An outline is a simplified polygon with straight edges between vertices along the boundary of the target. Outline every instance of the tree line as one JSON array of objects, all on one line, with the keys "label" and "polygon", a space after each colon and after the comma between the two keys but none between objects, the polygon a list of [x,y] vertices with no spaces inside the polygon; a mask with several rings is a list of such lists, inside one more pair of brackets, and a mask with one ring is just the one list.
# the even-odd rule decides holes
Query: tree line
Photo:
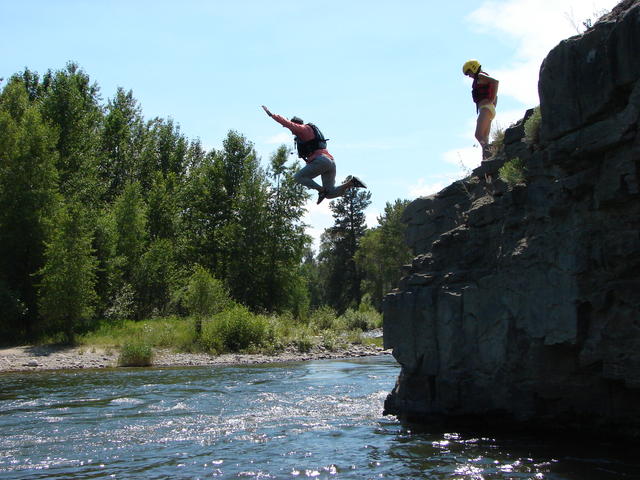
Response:
[{"label": "tree line", "polygon": [[303,321],[311,309],[327,305],[340,312],[366,301],[380,309],[382,297],[399,279],[399,267],[409,259],[399,218],[407,201],[388,203],[375,228],[366,229],[364,210],[370,203],[370,192],[354,190],[331,204],[335,224],[323,234],[319,253],[313,254],[303,220],[308,193],[292,179],[299,164],[287,166],[288,148],[281,145],[263,167],[251,142],[237,131],[229,131],[219,150],[206,151],[198,140],[188,139],[172,119],[146,119],[132,92],[121,88],[104,104],[97,84],[73,62],[63,69],[39,75],[27,69],[10,77],[0,93],[0,337],[7,343],[28,340],[60,332],[70,341],[76,333],[104,321],[190,314],[185,298],[190,279],[205,272],[221,283],[235,301],[256,312],[289,312]]}]

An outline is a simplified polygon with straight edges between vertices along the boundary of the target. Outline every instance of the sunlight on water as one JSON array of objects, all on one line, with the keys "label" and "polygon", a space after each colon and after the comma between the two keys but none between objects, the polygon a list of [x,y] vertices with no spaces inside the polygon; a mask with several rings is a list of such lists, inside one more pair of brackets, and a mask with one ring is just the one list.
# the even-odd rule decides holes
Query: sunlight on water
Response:
[{"label": "sunlight on water", "polygon": [[177,369],[140,369],[0,375],[0,478],[23,479],[54,478],[64,479],[83,478],[265,478],[384,478],[478,480],[532,479],[537,480],[596,480],[633,478],[640,466],[636,459],[613,458],[613,453],[533,439],[499,439],[455,433],[415,433],[392,418],[381,416],[384,399],[395,383],[399,368],[390,356],[365,359],[257,366]]}]

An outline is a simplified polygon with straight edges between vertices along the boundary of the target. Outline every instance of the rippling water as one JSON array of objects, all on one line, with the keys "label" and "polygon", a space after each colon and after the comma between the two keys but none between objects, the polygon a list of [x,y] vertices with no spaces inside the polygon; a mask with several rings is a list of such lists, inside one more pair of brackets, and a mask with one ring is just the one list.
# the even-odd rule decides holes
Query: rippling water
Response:
[{"label": "rippling water", "polygon": [[382,478],[494,480],[523,479],[581,480],[640,478],[640,461],[596,445],[588,447],[519,438],[504,440],[451,433],[413,433],[392,418],[381,416],[383,400],[394,384],[399,369],[391,357],[375,357],[357,360],[323,361],[278,365],[201,368],[81,371],[0,375],[0,478],[23,479],[53,478],[68,479],[109,478],[127,479],[256,478],[332,478],[357,479]]}]

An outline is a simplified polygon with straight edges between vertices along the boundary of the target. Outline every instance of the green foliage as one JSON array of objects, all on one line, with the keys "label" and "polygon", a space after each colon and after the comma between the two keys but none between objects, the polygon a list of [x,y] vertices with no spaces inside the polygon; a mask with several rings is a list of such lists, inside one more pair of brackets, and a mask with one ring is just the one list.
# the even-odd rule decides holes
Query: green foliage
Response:
[{"label": "green foliage", "polygon": [[145,366],[149,366],[152,364],[153,356],[153,351],[150,345],[139,340],[132,340],[123,345],[118,358],[118,365],[123,367],[130,366],[140,367]]},{"label": "green foliage", "polygon": [[317,330],[326,330],[334,328],[337,318],[335,311],[331,307],[324,305],[317,309],[312,312],[310,318],[310,324]]},{"label": "green foliage", "polygon": [[349,309],[341,316],[340,320],[346,330],[352,330],[368,331],[377,328],[379,328],[382,324],[382,315],[374,309],[365,309],[357,310]]},{"label": "green foliage", "polygon": [[219,353],[255,350],[268,345],[274,340],[273,331],[266,316],[253,314],[245,307],[238,305],[219,313],[203,324],[201,341],[207,350]]},{"label": "green foliage", "polygon": [[172,243],[166,239],[159,239],[150,243],[147,250],[141,257],[134,276],[137,293],[137,305],[138,317],[148,317],[154,315],[161,315],[169,313],[173,293],[175,289],[177,265],[174,259],[175,249]]},{"label": "green foliage", "polygon": [[[252,143],[238,132],[229,131],[220,150],[205,151],[199,141],[189,141],[171,119],[145,120],[133,92],[120,89],[102,106],[99,88],[77,64],[69,63],[62,69],[41,76],[26,69],[9,80],[0,93],[0,335],[3,341],[34,340],[38,332],[51,338],[89,335],[87,328],[114,336],[117,345],[137,335],[152,346],[169,345],[175,348],[198,349],[208,342],[215,351],[283,348],[292,343],[316,343],[314,336],[340,325],[332,310],[308,313],[326,303],[341,312],[360,303],[363,291],[371,297],[367,270],[354,262],[366,229],[364,210],[370,202],[369,192],[353,190],[332,204],[336,221],[326,236],[320,258],[314,258],[303,222],[308,192],[293,179],[300,164],[290,164],[286,146],[279,147],[264,169]],[[178,331],[158,323],[162,317],[176,314],[192,316],[179,321]],[[198,324],[209,333],[207,338],[198,337]]]},{"label": "green foliage", "polygon": [[204,317],[215,315],[232,306],[233,302],[230,297],[227,289],[222,282],[214,277],[205,269],[199,265],[196,265],[185,289],[181,294],[182,299],[189,314],[195,318],[195,327],[196,335],[200,336],[202,329],[202,322]]},{"label": "green foliage", "polygon": [[102,184],[98,179],[99,135],[103,119],[102,109],[99,103],[99,88],[77,64],[69,62],[65,69],[54,72],[47,72],[43,81],[41,97],[38,101],[43,118],[56,128],[58,133],[56,149],[58,153],[56,165],[59,175],[59,191],[66,197],[73,197],[88,205],[95,206],[104,191]]},{"label": "green foliage", "polygon": [[378,226],[367,230],[361,240],[355,258],[357,267],[363,274],[361,288],[364,295],[368,297],[375,307],[380,311],[383,297],[396,286],[401,277],[401,267],[411,261],[412,255],[405,241],[406,225],[401,221],[402,213],[410,201],[397,199],[393,204],[387,202],[384,212],[378,219]]},{"label": "green foliage", "polygon": [[320,261],[325,263],[324,272],[326,276],[322,280],[325,285],[326,299],[327,303],[339,312],[343,312],[350,306],[355,306],[359,304],[361,299],[361,282],[363,278],[362,271],[357,268],[355,258],[360,242],[366,231],[366,220],[364,211],[371,202],[371,192],[355,189],[348,189],[344,196],[331,203],[330,207],[333,213],[334,221],[334,226],[326,230],[323,236],[320,255]]},{"label": "green foliage", "polygon": [[82,206],[73,203],[67,206],[62,207],[56,220],[56,227],[53,232],[51,240],[46,245],[44,267],[38,272],[42,282],[39,291],[39,307],[44,320],[44,331],[63,331],[68,341],[73,342],[76,328],[92,318],[97,297],[95,290],[97,261],[93,255],[92,242],[92,229],[87,220],[87,215]]},{"label": "green foliage", "polygon": [[50,234],[53,217],[61,200],[57,190],[58,174],[55,166],[58,156],[55,150],[57,138],[55,130],[44,121],[37,105],[30,102],[27,86],[19,77],[13,77],[0,95],[0,296],[8,300],[0,306],[0,324],[7,337],[16,338],[33,336],[39,319],[34,275],[44,264],[45,242]]},{"label": "green foliage", "polygon": [[504,145],[505,129],[496,123],[495,127],[492,130],[491,136],[490,147],[493,156],[501,150],[503,149]]},{"label": "green foliage", "polygon": [[533,114],[527,119],[524,125],[524,129],[525,133],[524,140],[526,144],[530,145],[534,145],[538,143],[539,137],[539,132],[541,120],[542,120],[540,107],[538,106],[534,108]]},{"label": "green foliage", "polygon": [[523,183],[525,182],[525,173],[526,169],[523,161],[518,156],[504,163],[504,165],[499,169],[499,178],[510,186]]},{"label": "green foliage", "polygon": [[129,319],[134,317],[136,308],[135,303],[135,292],[132,286],[128,283],[123,283],[118,291],[114,295],[112,299],[112,303],[106,310],[104,314],[105,318],[111,320],[122,320]]},{"label": "green foliage", "polygon": [[294,339],[293,343],[299,352],[306,353],[310,352],[314,345],[313,340],[308,336],[304,335],[300,335]]},{"label": "green foliage", "polygon": [[167,317],[143,321],[121,320],[115,321],[111,320],[103,321],[92,331],[79,335],[77,341],[80,345],[107,347],[124,345],[132,339],[136,339],[155,348],[173,348],[177,350],[195,350],[196,340],[193,330],[192,324],[188,319],[175,317]]}]

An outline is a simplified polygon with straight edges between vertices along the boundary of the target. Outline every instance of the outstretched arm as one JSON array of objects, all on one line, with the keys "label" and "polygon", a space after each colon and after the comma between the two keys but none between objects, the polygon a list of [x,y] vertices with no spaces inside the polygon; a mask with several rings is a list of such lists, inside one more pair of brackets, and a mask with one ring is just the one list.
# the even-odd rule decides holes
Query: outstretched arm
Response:
[{"label": "outstretched arm", "polygon": [[262,107],[267,114],[268,115],[283,126],[291,131],[294,135],[298,136],[302,135],[304,136],[311,127],[306,126],[295,123],[277,114],[273,114],[266,106],[262,105]]}]

